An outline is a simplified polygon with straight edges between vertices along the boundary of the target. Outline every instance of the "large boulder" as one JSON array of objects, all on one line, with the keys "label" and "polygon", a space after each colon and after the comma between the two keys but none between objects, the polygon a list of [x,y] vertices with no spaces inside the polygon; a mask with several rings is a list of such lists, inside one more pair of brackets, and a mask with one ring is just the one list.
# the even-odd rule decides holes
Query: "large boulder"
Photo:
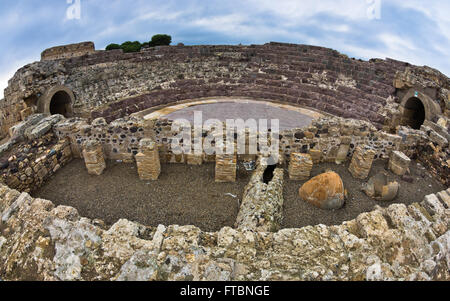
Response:
[{"label": "large boulder", "polygon": [[345,192],[343,182],[341,178],[337,173],[333,172],[328,172],[317,176],[313,178],[302,186],[299,191],[300,197],[304,200],[319,208],[327,210],[334,210],[342,208],[345,202]]}]

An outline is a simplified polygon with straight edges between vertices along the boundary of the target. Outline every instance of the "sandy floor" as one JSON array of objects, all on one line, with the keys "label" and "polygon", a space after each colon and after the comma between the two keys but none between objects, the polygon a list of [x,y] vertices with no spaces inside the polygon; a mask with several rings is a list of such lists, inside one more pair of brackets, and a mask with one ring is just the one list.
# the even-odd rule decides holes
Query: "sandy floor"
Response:
[{"label": "sandy floor", "polygon": [[[415,162],[412,162],[410,170],[414,179],[414,183],[408,183],[389,171],[387,173],[390,181],[396,180],[400,185],[400,191],[397,199],[392,202],[378,202],[368,197],[361,189],[362,184],[367,181],[355,180],[348,171],[348,163],[344,165],[328,164],[320,164],[313,168],[312,175],[313,177],[330,169],[338,173],[343,180],[345,188],[349,193],[349,197],[344,207],[340,210],[334,211],[321,210],[300,199],[298,190],[305,181],[290,181],[285,172],[284,201],[284,217],[283,228],[297,228],[310,225],[324,224],[325,225],[338,225],[345,221],[356,218],[359,214],[373,210],[374,206],[378,205],[382,207],[387,207],[392,204],[397,203],[409,204],[422,201],[424,196],[444,190],[445,188],[442,184],[431,178],[423,168],[419,168]],[[384,171],[387,166],[387,161],[383,161],[379,160],[374,163],[369,178],[380,171]]]},{"label": "sandy floor", "polygon": [[[100,218],[110,225],[123,218],[150,226],[178,224],[179,225],[195,225],[206,231],[216,231],[225,226],[233,227],[238,211],[238,201],[242,199],[242,193],[250,178],[250,174],[241,168],[238,173],[238,181],[234,183],[214,183],[214,164],[207,164],[200,166],[190,166],[182,164],[166,164],[162,166],[162,173],[159,180],[155,182],[140,181],[137,175],[136,167],[132,164],[124,164],[110,161],[104,175],[99,177],[87,175],[83,161],[75,160],[63,168],[44,185],[40,190],[35,192],[33,196],[51,200],[57,205],[68,205],[77,208],[81,215],[92,219]],[[349,193],[349,197],[344,208],[336,211],[321,210],[301,200],[298,195],[298,190],[304,182],[289,180],[286,171],[285,176],[284,199],[285,197],[283,228],[296,228],[316,224],[336,225],[355,218],[361,213],[371,211],[375,205],[388,206],[393,203],[403,203],[408,204],[422,200],[424,196],[445,189],[442,185],[430,178],[425,170],[413,163],[411,169],[415,182],[411,184],[403,181],[389,172],[390,180],[395,179],[400,183],[401,187],[398,199],[391,203],[373,201],[360,190],[363,181],[353,179],[348,171],[348,165],[320,164],[314,168],[312,174],[314,176],[331,169],[340,174]],[[377,161],[372,168],[371,175],[384,170],[387,162]]]},{"label": "sandy floor", "polygon": [[[250,174],[243,170],[238,173],[239,181],[235,183],[214,183],[214,164],[207,164],[200,166],[190,166],[182,164],[175,164],[163,165],[160,178],[157,182],[139,181],[136,168],[133,164],[124,164],[110,161],[104,174],[99,177],[88,175],[83,162],[79,160],[74,160],[62,169],[54,176],[39,190],[33,193],[33,196],[51,200],[57,205],[67,205],[77,208],[81,216],[103,219],[109,226],[123,218],[150,226],[179,224],[177,225],[195,225],[206,231],[216,231],[226,226],[234,226],[238,211],[238,200],[242,199],[242,193],[250,178]],[[226,193],[236,196],[236,199]]]}]

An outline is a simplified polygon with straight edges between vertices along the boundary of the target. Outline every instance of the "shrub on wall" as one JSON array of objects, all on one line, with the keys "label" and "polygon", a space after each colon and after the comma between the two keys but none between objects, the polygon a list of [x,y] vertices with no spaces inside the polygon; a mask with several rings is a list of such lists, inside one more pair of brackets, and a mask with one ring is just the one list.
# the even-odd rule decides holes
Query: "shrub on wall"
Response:
[{"label": "shrub on wall", "polygon": [[110,45],[106,46],[106,49],[107,51],[112,50],[121,49],[121,46],[118,44],[111,43],[113,44],[108,44]]},{"label": "shrub on wall", "polygon": [[172,38],[170,35],[162,34],[156,34],[158,35],[154,35],[149,43],[150,47],[161,46],[167,46],[171,44],[172,42]]},{"label": "shrub on wall", "polygon": [[123,49],[123,52],[127,53],[134,52],[138,52],[141,50],[142,46],[142,44],[138,41],[130,42],[132,41],[126,41],[128,42],[124,42],[121,46],[121,49]]}]

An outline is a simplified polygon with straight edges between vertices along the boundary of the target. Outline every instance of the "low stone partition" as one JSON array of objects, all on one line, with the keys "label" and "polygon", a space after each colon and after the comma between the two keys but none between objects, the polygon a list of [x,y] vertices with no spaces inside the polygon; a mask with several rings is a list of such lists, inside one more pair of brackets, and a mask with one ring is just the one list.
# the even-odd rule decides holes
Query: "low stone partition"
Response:
[{"label": "low stone partition", "polygon": [[244,191],[242,203],[237,217],[236,228],[240,230],[248,230],[260,232],[274,232],[279,230],[281,226],[282,220],[283,202],[284,204],[283,193],[284,173],[283,169],[279,168],[273,170],[273,177],[268,184],[264,182],[264,173],[272,167],[259,164],[257,168],[254,172],[249,183],[246,187]]}]

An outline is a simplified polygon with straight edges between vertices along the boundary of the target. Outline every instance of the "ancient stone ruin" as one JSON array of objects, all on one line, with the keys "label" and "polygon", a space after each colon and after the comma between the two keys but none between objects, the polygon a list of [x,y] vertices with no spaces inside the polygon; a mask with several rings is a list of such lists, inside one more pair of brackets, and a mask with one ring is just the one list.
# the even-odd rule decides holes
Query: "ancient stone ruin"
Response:
[{"label": "ancient stone ruin", "polygon": [[[124,53],[120,50],[100,51],[88,42],[49,49],[42,53],[42,60],[20,68],[11,80],[0,103],[0,135],[3,140],[0,150],[0,279],[9,280],[431,280],[450,280],[450,149],[450,79],[436,70],[390,59],[357,60],[323,47],[277,43],[243,46],[174,46],[146,48],[136,53]],[[236,145],[243,136],[246,151],[242,154],[177,153],[172,146],[180,134],[167,115],[195,105],[206,111],[217,103],[232,103],[247,112],[255,102],[267,104],[264,112],[284,111],[286,128],[256,147],[256,155],[249,151],[252,138],[261,138],[262,132],[236,134],[230,145]],[[195,143],[212,135],[212,129],[201,129],[199,134],[180,138]],[[276,137],[279,142],[279,161],[268,155],[266,147],[273,145]],[[43,197],[44,191],[52,192],[49,200]],[[223,113],[239,116],[239,110]],[[173,183],[174,176],[182,182]]]}]

